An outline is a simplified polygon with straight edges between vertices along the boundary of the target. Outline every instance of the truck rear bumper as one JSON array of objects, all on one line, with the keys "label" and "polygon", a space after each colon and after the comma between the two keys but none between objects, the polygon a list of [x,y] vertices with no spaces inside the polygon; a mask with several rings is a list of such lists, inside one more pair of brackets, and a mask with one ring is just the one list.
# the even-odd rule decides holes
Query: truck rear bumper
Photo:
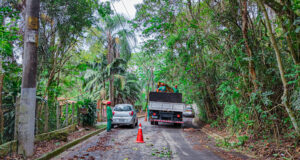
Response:
[{"label": "truck rear bumper", "polygon": [[183,124],[185,122],[181,121],[175,121],[167,120],[163,120],[151,119],[151,121],[159,122],[170,123],[179,123]]}]

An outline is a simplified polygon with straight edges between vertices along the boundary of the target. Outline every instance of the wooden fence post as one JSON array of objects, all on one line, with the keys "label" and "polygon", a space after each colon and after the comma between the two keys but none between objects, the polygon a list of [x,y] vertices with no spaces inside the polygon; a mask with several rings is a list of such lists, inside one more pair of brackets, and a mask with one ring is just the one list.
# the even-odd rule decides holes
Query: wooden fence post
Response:
[{"label": "wooden fence post", "polygon": [[79,110],[80,106],[79,108],[78,104],[76,104],[77,106],[77,123],[80,127],[80,112]]},{"label": "wooden fence post", "polygon": [[66,107],[66,111],[65,118],[66,116],[65,121],[66,121],[65,126],[68,126],[68,108],[69,104],[67,102]]},{"label": "wooden fence post", "polygon": [[38,125],[39,121],[39,119],[40,115],[39,117],[40,107],[41,109],[40,102],[39,104],[37,100],[36,105],[37,103],[36,108],[36,113],[34,114],[36,114],[35,118],[36,116],[35,123],[35,134],[37,135],[39,132],[39,123]]},{"label": "wooden fence post", "polygon": [[19,114],[20,104],[20,97],[17,97],[17,99],[15,109],[15,118],[14,133],[14,139],[17,139],[18,129]]},{"label": "wooden fence post", "polygon": [[74,118],[75,120],[74,116],[75,110],[75,105],[76,104],[72,103],[72,124],[74,124]]},{"label": "wooden fence post", "polygon": [[60,127],[60,112],[59,103],[56,103],[56,126],[58,130]]}]

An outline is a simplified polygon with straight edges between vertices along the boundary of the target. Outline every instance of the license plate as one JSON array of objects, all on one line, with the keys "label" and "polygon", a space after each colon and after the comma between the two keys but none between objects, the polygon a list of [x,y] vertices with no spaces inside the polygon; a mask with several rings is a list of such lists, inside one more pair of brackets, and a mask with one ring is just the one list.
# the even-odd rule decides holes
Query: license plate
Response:
[{"label": "license plate", "polygon": [[158,118],[158,116],[152,116],[152,118]]},{"label": "license plate", "polygon": [[119,122],[124,122],[126,120],[122,119],[119,119]]}]

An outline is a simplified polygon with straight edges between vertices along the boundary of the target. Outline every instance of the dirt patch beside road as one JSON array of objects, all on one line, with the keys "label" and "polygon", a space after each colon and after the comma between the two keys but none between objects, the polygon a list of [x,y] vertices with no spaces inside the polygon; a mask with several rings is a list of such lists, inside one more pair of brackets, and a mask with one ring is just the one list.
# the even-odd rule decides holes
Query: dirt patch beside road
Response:
[{"label": "dirt patch beside road", "polygon": [[208,150],[214,153],[220,157],[224,159],[237,160],[249,160],[253,159],[232,150],[226,151],[217,147],[214,138],[213,138],[209,136],[205,133],[200,130],[202,129],[186,128],[184,130],[183,128],[184,134],[187,139],[191,144],[195,150],[202,151]]}]

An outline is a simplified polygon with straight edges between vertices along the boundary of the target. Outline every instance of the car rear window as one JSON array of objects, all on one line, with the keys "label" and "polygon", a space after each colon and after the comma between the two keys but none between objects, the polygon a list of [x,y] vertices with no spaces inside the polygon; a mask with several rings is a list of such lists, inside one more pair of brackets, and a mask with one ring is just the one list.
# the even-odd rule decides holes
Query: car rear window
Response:
[{"label": "car rear window", "polygon": [[122,106],[124,105],[120,106],[115,106],[114,111],[131,111],[132,109],[132,107],[128,105],[126,106]]},{"label": "car rear window", "polygon": [[189,110],[187,109],[192,109],[192,107],[191,106],[187,106],[186,109]]}]

